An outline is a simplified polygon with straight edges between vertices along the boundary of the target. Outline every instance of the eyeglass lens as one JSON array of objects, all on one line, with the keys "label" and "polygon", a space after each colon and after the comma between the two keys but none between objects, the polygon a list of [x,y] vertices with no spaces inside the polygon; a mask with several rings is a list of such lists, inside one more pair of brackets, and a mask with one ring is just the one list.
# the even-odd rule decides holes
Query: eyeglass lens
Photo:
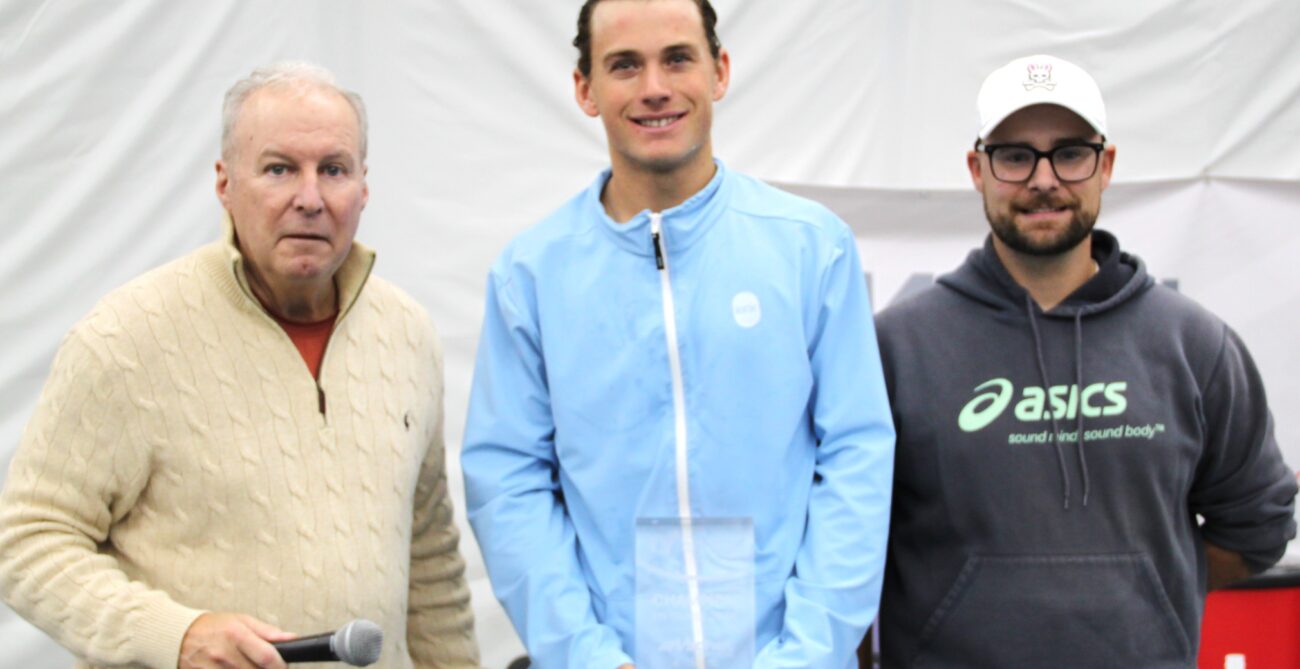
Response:
[{"label": "eyeglass lens", "polygon": [[1039,156],[1048,157],[1057,178],[1062,181],[1081,181],[1090,178],[1095,171],[1098,161],[1098,152],[1089,146],[1066,145],[1058,147],[1047,152],[1038,152],[1027,147],[1013,146],[994,147],[990,155],[994,176],[1001,180],[1014,182],[1025,181],[1030,178],[1038,162]]}]

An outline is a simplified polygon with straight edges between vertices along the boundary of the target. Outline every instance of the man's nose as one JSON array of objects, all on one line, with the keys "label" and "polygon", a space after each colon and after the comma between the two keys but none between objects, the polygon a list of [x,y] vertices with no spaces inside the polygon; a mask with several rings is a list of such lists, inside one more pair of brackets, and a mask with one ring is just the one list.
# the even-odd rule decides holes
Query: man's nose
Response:
[{"label": "man's nose", "polygon": [[668,84],[668,77],[661,67],[651,64],[644,68],[641,84],[641,97],[646,104],[661,104],[671,98],[671,89]]},{"label": "man's nose", "polygon": [[320,191],[318,177],[314,172],[304,171],[294,195],[293,205],[296,210],[308,216],[316,215],[323,210],[323,198]]},{"label": "man's nose", "polygon": [[1027,186],[1032,189],[1042,191],[1049,191],[1058,187],[1060,182],[1056,175],[1055,171],[1048,156],[1041,156],[1037,159],[1028,181]]}]

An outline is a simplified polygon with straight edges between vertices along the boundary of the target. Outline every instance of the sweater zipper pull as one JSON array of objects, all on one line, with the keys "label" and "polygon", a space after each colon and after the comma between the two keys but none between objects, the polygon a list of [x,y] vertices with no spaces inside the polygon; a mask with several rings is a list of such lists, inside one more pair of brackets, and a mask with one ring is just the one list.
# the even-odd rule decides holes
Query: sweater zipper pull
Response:
[{"label": "sweater zipper pull", "polygon": [[662,213],[651,213],[651,235],[656,265],[657,269],[661,271],[665,269],[664,253],[662,248],[661,225]]}]

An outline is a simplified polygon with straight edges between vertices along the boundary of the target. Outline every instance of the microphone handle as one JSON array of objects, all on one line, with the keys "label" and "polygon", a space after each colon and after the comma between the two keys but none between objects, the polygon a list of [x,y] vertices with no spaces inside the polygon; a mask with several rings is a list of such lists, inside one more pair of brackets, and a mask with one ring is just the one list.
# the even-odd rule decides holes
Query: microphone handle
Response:
[{"label": "microphone handle", "polygon": [[339,657],[333,652],[330,640],[334,633],[330,632],[272,644],[286,663],[309,662],[339,662]]}]

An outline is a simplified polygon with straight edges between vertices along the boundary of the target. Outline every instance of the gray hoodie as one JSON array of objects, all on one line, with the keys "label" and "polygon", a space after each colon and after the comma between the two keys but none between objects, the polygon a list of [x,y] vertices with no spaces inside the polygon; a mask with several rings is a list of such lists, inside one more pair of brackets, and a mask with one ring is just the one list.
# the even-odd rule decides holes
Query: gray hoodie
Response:
[{"label": "gray hoodie", "polygon": [[883,311],[876,320],[888,389],[898,436],[891,532],[879,626],[885,667],[1192,667],[1195,662],[1205,587],[1204,540],[1241,553],[1256,570],[1275,563],[1294,534],[1295,475],[1282,463],[1259,374],[1239,337],[1209,311],[1149,278],[1140,260],[1120,251],[1113,235],[1096,230],[1092,250],[1101,270],[1063,303],[1045,313],[1007,273],[988,242],[930,288]]}]

